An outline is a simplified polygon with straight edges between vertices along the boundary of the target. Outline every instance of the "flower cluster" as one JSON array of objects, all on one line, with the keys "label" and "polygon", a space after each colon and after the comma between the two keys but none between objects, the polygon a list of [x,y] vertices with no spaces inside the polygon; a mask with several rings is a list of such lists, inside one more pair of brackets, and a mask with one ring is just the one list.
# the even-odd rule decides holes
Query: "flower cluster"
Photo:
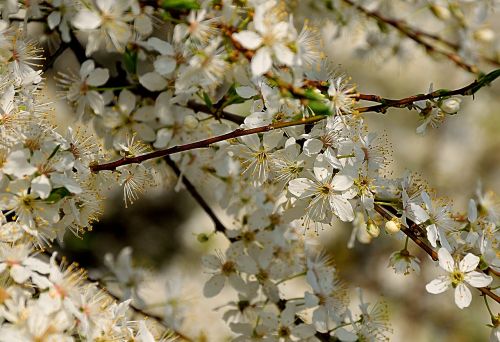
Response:
[{"label": "flower cluster", "polygon": [[[368,305],[360,295],[360,306],[350,305],[348,292],[330,258],[303,239],[303,233],[311,228],[316,231],[339,222],[352,222],[351,248],[357,240],[366,245],[381,236],[381,226],[388,235],[408,236],[404,247],[391,255],[388,263],[399,274],[421,271],[420,260],[409,252],[407,239],[412,238],[449,273],[426,285],[429,292],[440,293],[451,285],[456,289],[455,302],[462,309],[473,300],[466,283],[491,295],[492,277],[485,273],[500,271],[498,223],[500,213],[491,196],[480,192],[470,203],[467,217],[453,213],[449,202],[437,198],[427,187],[409,175],[394,178],[388,170],[391,152],[383,138],[371,132],[360,114],[365,111],[383,111],[390,106],[418,109],[424,121],[416,131],[420,133],[460,110],[461,97],[441,91],[400,101],[359,94],[353,84],[321,58],[319,32],[305,22],[300,33],[282,1],[169,1],[151,2],[109,0],[80,1],[52,0],[39,7],[38,2],[20,5],[14,0],[1,7],[2,16],[25,15],[25,19],[45,19],[52,34],[61,36],[62,46],[76,50],[80,70],[60,72],[57,79],[65,97],[80,120],[92,128],[59,133],[39,95],[42,79],[34,64],[39,52],[12,23],[0,21],[0,88],[0,171],[1,249],[0,274],[5,281],[0,290],[0,340],[49,338],[71,341],[75,336],[87,340],[101,339],[151,341],[155,338],[143,321],[131,322],[126,312],[130,301],[118,305],[85,281],[83,272],[72,267],[60,268],[54,254],[48,263],[34,256],[34,246],[45,247],[69,230],[77,235],[89,228],[101,212],[102,190],[117,184],[123,187],[125,207],[134,202],[144,190],[164,181],[172,164],[179,175],[178,189],[188,179],[233,219],[232,228],[216,227],[230,242],[228,249],[204,257],[202,262],[210,276],[203,289],[205,297],[215,297],[227,286],[235,290],[238,298],[228,304],[224,316],[237,340],[313,341],[335,338],[343,341],[386,340],[391,330],[384,302]],[[116,260],[109,256],[105,259],[125,295],[144,306],[135,286],[144,279],[132,269],[130,249],[125,249]],[[303,287],[295,297],[286,293],[283,286],[296,277],[303,279]],[[379,102],[374,107],[357,107],[358,99]],[[120,62],[99,58],[100,52],[121,57]],[[250,114],[243,117],[232,113],[239,106]]]}]

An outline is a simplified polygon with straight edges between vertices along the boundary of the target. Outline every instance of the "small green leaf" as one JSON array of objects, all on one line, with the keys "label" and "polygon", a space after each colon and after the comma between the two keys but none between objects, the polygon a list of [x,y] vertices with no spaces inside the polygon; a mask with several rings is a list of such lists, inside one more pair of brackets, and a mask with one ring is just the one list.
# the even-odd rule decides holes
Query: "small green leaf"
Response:
[{"label": "small green leaf", "polygon": [[57,188],[52,190],[49,196],[45,201],[51,203],[55,203],[67,196],[71,195],[71,193],[64,187],[60,187],[62,188]]},{"label": "small green leaf", "polygon": [[331,115],[332,113],[330,104],[323,101],[318,101],[312,100],[314,101],[309,101],[308,106],[316,115]]},{"label": "small green leaf", "polygon": [[211,109],[213,107],[213,103],[209,96],[206,92],[203,92],[203,99],[206,105]]},{"label": "small green leaf", "polygon": [[198,9],[201,7],[197,0],[164,0],[160,2],[160,6],[164,9],[169,10],[187,10]]},{"label": "small green leaf", "polygon": [[138,59],[138,54],[136,50],[131,50],[127,49],[123,55],[123,60],[125,68],[130,74],[135,74],[136,72],[137,63]]}]

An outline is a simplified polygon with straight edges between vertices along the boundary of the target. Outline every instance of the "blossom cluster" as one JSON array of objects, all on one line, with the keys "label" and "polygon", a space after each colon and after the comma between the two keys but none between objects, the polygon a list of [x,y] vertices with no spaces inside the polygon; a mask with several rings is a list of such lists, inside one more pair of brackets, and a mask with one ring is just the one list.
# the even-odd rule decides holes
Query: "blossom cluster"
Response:
[{"label": "blossom cluster", "polygon": [[[475,199],[471,199],[467,218],[456,215],[448,202],[440,200],[423,184],[409,174],[397,179],[387,171],[391,153],[384,139],[370,131],[356,106],[359,95],[349,78],[335,70],[322,56],[318,31],[305,22],[299,32],[282,1],[261,1],[151,2],[107,0],[83,1],[55,0],[21,5],[12,0],[0,9],[6,21],[0,22],[0,60],[7,66],[1,67],[0,96],[1,122],[0,189],[2,253],[5,300],[0,303],[0,314],[4,319],[0,335],[12,338],[56,334],[52,339],[102,339],[149,341],[155,339],[143,321],[131,323],[126,313],[130,301],[118,304],[108,300],[96,287],[85,283],[83,273],[73,268],[61,269],[53,255],[48,263],[34,256],[34,246],[45,247],[69,230],[80,235],[100,216],[103,190],[117,184],[123,187],[125,206],[137,200],[142,191],[164,182],[172,161],[180,170],[180,178],[192,181],[209,201],[218,204],[234,220],[231,229],[221,229],[231,244],[227,249],[204,257],[202,263],[211,275],[204,287],[205,297],[216,297],[226,285],[236,291],[238,298],[227,305],[224,316],[237,340],[316,341],[334,337],[342,341],[389,339],[390,328],[385,303],[379,302],[350,305],[346,288],[330,258],[303,239],[304,229],[320,230],[338,222],[353,222],[351,246],[357,241],[366,245],[380,236],[382,227],[388,235],[414,237],[435,253],[440,266],[449,273],[426,285],[430,293],[440,293],[453,285],[457,307],[468,307],[473,297],[467,285],[488,291],[493,278],[485,273],[500,273],[499,242],[499,209],[492,196],[479,190]],[[87,129],[68,129],[64,135],[57,131],[38,93],[43,81],[34,64],[40,51],[22,35],[26,33],[11,19],[17,15],[44,21],[61,46],[75,49],[80,70],[59,72],[57,79],[65,97]],[[419,133],[459,111],[461,97],[444,95],[407,103],[407,107],[417,109],[423,118]],[[405,247],[389,256],[389,264],[398,273],[419,272],[420,260]],[[133,278],[129,265],[130,251],[125,250],[117,262],[107,259],[123,286]],[[136,159],[154,150],[174,150],[184,146],[184,152],[139,163]],[[298,296],[288,297],[282,288],[289,280],[303,277],[305,286]],[[187,144],[218,136],[228,136],[194,150]],[[245,106],[248,115],[238,116],[227,111],[233,105]],[[99,52],[118,55],[120,61],[101,60]],[[140,300],[131,287],[124,287],[128,297]],[[110,159],[118,160],[116,166],[102,167]],[[48,328],[57,321],[57,329]]]}]

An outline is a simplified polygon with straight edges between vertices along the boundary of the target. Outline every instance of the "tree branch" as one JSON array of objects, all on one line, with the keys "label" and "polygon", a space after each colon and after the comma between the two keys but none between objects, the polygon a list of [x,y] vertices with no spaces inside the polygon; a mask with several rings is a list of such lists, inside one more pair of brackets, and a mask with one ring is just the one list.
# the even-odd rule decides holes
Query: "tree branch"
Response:
[{"label": "tree branch", "polygon": [[182,145],[173,146],[173,147],[133,157],[124,157],[116,161],[103,164],[96,164],[90,165],[91,172],[97,172],[105,170],[114,170],[118,167],[123,165],[140,163],[144,161],[156,158],[168,156],[168,155],[185,151],[201,148],[205,148],[215,143],[222,141],[253,134],[267,132],[276,129],[294,126],[314,123],[322,120],[327,117],[322,115],[318,116],[314,116],[306,119],[301,119],[293,121],[284,122],[280,122],[250,129],[245,129],[239,128],[228,133],[221,135]]},{"label": "tree branch", "polygon": [[500,69],[496,69],[488,74],[481,76],[476,80],[468,85],[455,90],[440,89],[426,94],[421,94],[399,99],[391,99],[383,98],[377,95],[359,94],[354,97],[357,99],[380,103],[379,105],[375,105],[357,108],[356,110],[361,113],[366,112],[374,112],[385,113],[387,109],[391,107],[398,108],[406,107],[418,101],[426,100],[456,95],[467,96],[472,96],[480,89],[488,85],[500,76]]}]

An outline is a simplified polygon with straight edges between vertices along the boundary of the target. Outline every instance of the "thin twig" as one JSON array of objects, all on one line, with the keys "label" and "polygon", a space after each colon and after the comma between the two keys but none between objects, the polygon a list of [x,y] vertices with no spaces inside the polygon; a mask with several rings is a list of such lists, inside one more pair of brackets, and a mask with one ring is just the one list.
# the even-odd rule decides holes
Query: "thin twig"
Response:
[{"label": "thin twig", "polygon": [[425,48],[428,51],[432,53],[436,53],[446,57],[461,68],[471,73],[478,74],[480,71],[477,66],[468,63],[456,53],[447,51],[436,47],[422,39],[422,35],[417,33],[404,23],[404,22],[385,17],[377,11],[371,11],[358,4],[351,0],[342,0],[347,4],[368,16],[393,27],[406,36]]},{"label": "thin twig", "polygon": [[375,112],[384,113],[389,108],[401,108],[409,106],[418,101],[426,100],[457,95],[466,96],[472,96],[480,89],[488,85],[500,76],[500,69],[498,69],[480,77],[476,80],[468,85],[455,90],[440,89],[426,94],[420,94],[400,99],[391,99],[383,98],[377,95],[359,94],[354,97],[357,99],[380,103],[379,105],[375,105],[357,108],[356,110],[360,113],[367,112]]},{"label": "thin twig", "polygon": [[176,164],[169,156],[165,156],[164,159],[178,177],[182,177],[182,181],[184,185],[188,191],[191,195],[198,203],[211,219],[215,226],[215,231],[221,232],[222,234],[226,235],[227,229],[207,203],[191,182],[187,179],[185,175],[182,175],[180,170]]}]

